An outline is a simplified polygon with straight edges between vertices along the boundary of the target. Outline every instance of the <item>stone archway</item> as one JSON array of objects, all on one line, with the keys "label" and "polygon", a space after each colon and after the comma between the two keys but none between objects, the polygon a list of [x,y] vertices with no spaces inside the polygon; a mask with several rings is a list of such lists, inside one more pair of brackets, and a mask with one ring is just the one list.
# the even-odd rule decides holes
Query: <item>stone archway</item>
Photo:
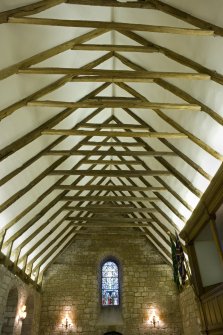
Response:
[{"label": "stone archway", "polygon": [[13,333],[15,322],[17,310],[18,300],[18,292],[17,288],[12,288],[9,292],[5,308],[3,324],[2,329],[2,335],[13,335]]},{"label": "stone archway", "polygon": [[29,296],[26,302],[26,307],[27,315],[25,319],[23,320],[22,324],[21,335],[30,335],[32,331],[32,327],[34,314],[34,301],[33,296]]}]

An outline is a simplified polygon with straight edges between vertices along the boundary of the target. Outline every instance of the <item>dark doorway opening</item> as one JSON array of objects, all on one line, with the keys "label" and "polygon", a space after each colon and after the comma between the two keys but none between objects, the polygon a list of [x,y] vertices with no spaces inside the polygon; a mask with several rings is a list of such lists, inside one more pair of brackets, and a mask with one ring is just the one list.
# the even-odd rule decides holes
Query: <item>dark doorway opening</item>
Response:
[{"label": "dark doorway opening", "polygon": [[113,331],[112,332],[108,332],[103,335],[121,335],[123,334]]}]

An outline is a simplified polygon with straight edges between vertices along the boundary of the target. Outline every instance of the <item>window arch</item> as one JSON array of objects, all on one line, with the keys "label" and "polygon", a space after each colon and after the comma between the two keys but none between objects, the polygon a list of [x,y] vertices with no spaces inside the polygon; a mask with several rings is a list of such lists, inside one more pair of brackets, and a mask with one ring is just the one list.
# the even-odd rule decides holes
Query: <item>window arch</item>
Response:
[{"label": "window arch", "polygon": [[119,304],[120,299],[119,278],[119,268],[116,262],[115,262],[111,260],[107,260],[102,264],[101,271],[101,276],[102,280],[101,285],[102,306],[118,306]]}]

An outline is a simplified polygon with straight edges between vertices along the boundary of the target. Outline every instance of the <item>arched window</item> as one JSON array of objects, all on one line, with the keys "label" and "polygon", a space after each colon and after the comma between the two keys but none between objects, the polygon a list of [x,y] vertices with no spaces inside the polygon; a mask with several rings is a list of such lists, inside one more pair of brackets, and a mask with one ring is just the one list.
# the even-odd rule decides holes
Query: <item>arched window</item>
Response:
[{"label": "arched window", "polygon": [[115,306],[119,305],[119,276],[119,269],[117,264],[113,261],[106,261],[102,266],[102,276],[101,274],[102,280],[102,305],[105,306]]}]

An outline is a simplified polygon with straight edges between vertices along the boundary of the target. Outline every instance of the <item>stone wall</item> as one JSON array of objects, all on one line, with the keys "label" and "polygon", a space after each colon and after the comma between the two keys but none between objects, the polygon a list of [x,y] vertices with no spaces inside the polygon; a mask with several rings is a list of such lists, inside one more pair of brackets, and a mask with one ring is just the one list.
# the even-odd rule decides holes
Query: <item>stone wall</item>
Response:
[{"label": "stone wall", "polygon": [[180,305],[184,335],[198,335],[202,333],[200,331],[201,327],[201,319],[200,317],[198,303],[192,287],[188,286],[180,295]]},{"label": "stone wall", "polygon": [[[33,296],[34,306],[33,315],[32,330],[29,335],[37,335],[39,330],[39,321],[41,301],[41,297],[39,293],[31,287],[22,282],[19,278],[15,276],[10,272],[2,265],[0,265],[0,334],[1,334],[3,323],[13,324],[13,335],[20,335],[22,327],[22,322],[18,320],[18,313],[22,306],[26,304],[27,298]],[[9,306],[12,311],[12,318],[5,320],[4,318],[6,313],[6,309],[9,292],[12,292],[12,289],[18,297],[18,303],[14,314],[13,306]],[[3,331],[7,333],[7,327],[5,326]],[[12,320],[14,319],[13,315],[17,315],[14,321]],[[9,301],[10,305],[12,301]],[[29,310],[26,311],[29,313]]]},{"label": "stone wall", "polygon": [[[66,317],[72,325],[70,334],[74,333],[78,335],[100,335],[110,331],[116,331],[128,335],[158,334],[148,322],[152,309],[155,309],[160,319],[160,325],[159,334],[181,335],[181,320],[178,296],[172,277],[172,269],[144,237],[120,237],[114,238],[114,234],[111,238],[101,236],[91,235],[86,239],[80,235],[73,243],[48,269],[44,276],[40,329],[40,335],[57,335],[63,333],[62,323]],[[121,307],[101,307],[100,298],[100,267],[103,260],[110,256],[116,259],[120,265],[121,279]]]}]

